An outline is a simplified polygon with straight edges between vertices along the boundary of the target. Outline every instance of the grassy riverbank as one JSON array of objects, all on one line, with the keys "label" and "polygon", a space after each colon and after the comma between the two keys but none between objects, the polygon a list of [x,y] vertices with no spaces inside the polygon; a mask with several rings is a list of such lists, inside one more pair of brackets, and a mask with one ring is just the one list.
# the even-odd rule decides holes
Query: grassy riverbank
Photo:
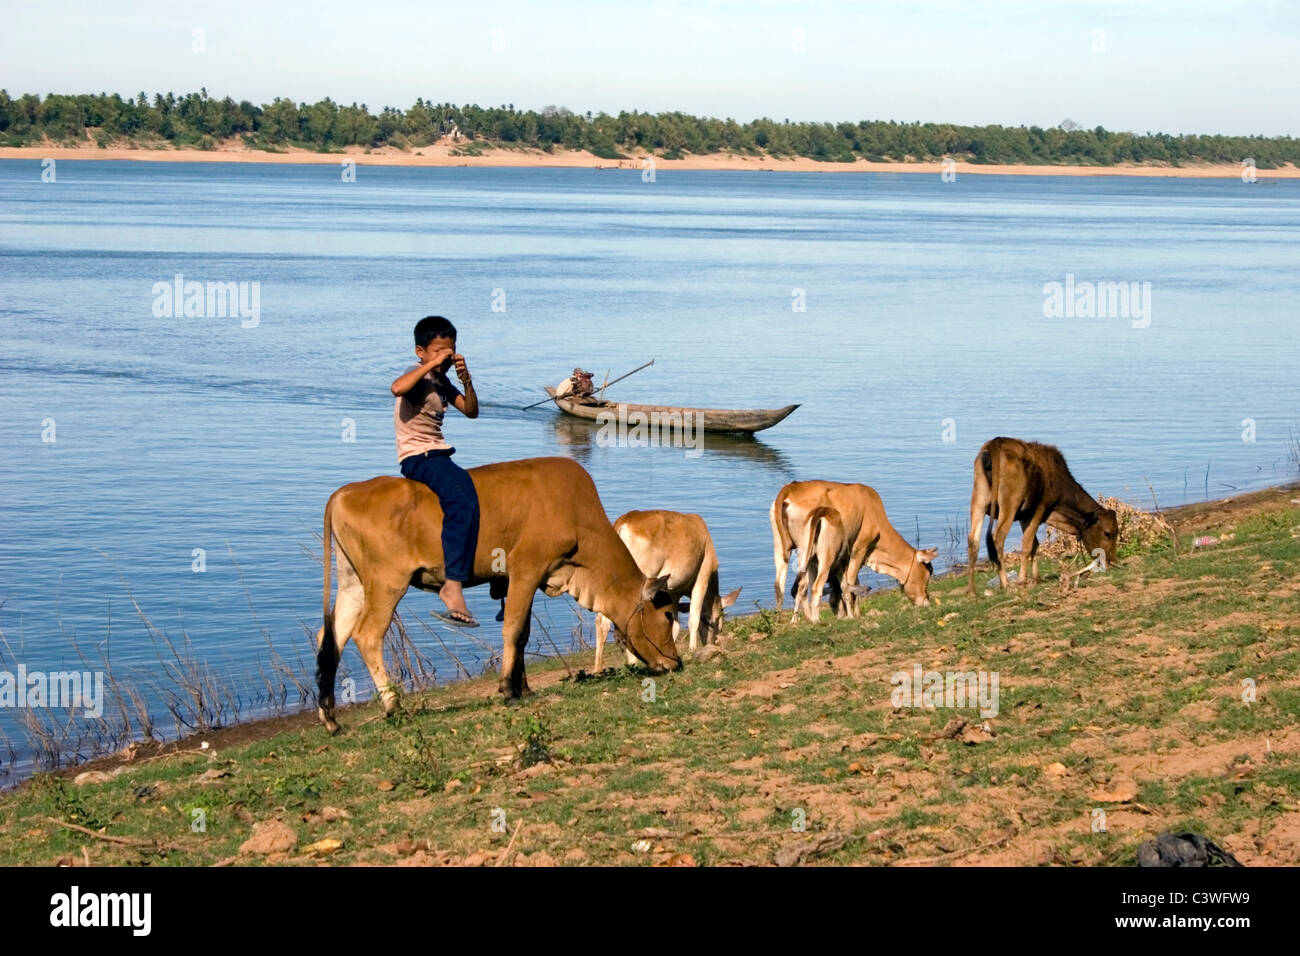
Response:
[{"label": "grassy riverbank", "polygon": [[[767,864],[777,859],[870,864],[1132,864],[1137,844],[1159,831],[1185,828],[1204,833],[1249,865],[1296,864],[1300,853],[1300,507],[1294,486],[1170,512],[1180,543],[1162,542],[1066,592],[1052,564],[1038,587],[966,599],[959,579],[935,581],[936,606],[912,609],[896,591],[872,597],[860,619],[788,626],[765,614],[733,621],[719,646],[648,686],[641,672],[574,680],[590,655],[530,665],[534,695],[519,707],[502,706],[492,677],[406,697],[400,718],[385,722],[373,703],[342,710],[340,735],[329,738],[311,715],[233,728],[128,761],[118,757],[89,765],[100,782],[74,783],[77,772],[43,774],[0,798],[0,864],[429,863]],[[972,709],[893,708],[890,675],[925,670],[998,672],[998,715],[985,721]],[[1193,549],[1192,538],[1205,533],[1219,543]],[[1243,703],[1243,681],[1254,681],[1255,701]]]}]

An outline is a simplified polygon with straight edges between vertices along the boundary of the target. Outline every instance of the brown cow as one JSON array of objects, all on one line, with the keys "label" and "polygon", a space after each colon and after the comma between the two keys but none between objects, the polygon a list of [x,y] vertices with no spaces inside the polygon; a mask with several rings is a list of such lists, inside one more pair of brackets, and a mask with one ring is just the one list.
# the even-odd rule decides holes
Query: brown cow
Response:
[{"label": "brown cow", "polygon": [[1013,521],[1019,521],[1022,529],[1020,583],[1037,582],[1037,530],[1044,520],[1053,528],[1079,536],[1089,554],[1100,548],[1108,563],[1115,563],[1118,540],[1118,523],[1115,511],[1105,508],[1085,492],[1071,474],[1061,452],[1053,446],[998,436],[984,444],[975,457],[968,546],[968,594],[975,594],[975,578],[979,536],[987,515],[990,519],[986,540],[990,560],[997,569],[1001,587],[1008,588],[1009,580],[1002,562],[1003,547]]},{"label": "brown cow", "polygon": [[[591,478],[582,467],[568,458],[537,458],[469,468],[482,512],[471,586],[491,582],[493,595],[505,597],[502,670],[498,689],[509,700],[528,692],[524,660],[535,590],[542,589],[551,597],[567,591],[583,606],[615,620],[632,651],[655,672],[680,669],[681,661],[671,639],[676,607],[661,590],[667,582],[645,577],[608,520]],[[349,636],[354,639],[390,715],[397,704],[383,663],[382,644],[397,605],[409,586],[436,591],[443,582],[442,513],[437,496],[424,483],[396,477],[380,477],[343,486],[330,497],[324,512],[324,625],[317,635],[318,716],[332,734],[335,730],[333,689],[338,660]],[[330,608],[330,568],[333,545],[337,543],[339,590],[333,612]]]},{"label": "brown cow", "polygon": [[790,623],[796,622],[801,606],[807,620],[815,623],[819,618],[822,592],[829,582],[831,590],[831,607],[838,608],[843,605],[843,595],[846,589],[853,591],[853,584],[846,582],[846,570],[851,556],[850,541],[845,537],[843,523],[838,512],[829,507],[817,507],[807,516],[805,540],[798,545],[799,565],[794,588],[794,611]]},{"label": "brown cow", "polygon": [[864,562],[873,571],[890,575],[900,582],[907,597],[917,606],[929,604],[928,583],[933,572],[932,562],[938,554],[934,549],[919,550],[908,544],[889,522],[879,495],[870,486],[826,481],[791,482],[781,489],[771,507],[769,515],[774,542],[776,609],[781,610],[790,554],[796,549],[796,540],[807,540],[806,521],[819,506],[833,509],[839,515],[850,554],[845,566],[839,596],[832,590],[832,605],[839,617],[856,617],[859,592],[857,577]]},{"label": "brown cow", "polygon": [[[699,515],[660,510],[627,512],[615,521],[614,527],[643,573],[652,578],[667,578],[666,592],[675,601],[689,594],[689,649],[695,651],[700,644],[713,642],[720,631],[724,609],[735,603],[741,589],[737,589],[724,596],[720,595],[717,557],[707,525]],[[594,668],[598,673],[602,669],[604,647],[611,624],[607,617],[598,615],[596,627],[597,648]]]}]

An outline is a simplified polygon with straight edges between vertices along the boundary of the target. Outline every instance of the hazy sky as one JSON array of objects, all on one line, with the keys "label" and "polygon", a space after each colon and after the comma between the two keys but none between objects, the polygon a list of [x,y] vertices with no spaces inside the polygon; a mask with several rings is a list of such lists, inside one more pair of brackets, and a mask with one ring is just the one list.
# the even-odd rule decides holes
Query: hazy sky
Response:
[{"label": "hazy sky", "polygon": [[82,0],[0,1],[0,85],[14,95],[25,92],[186,92],[206,86],[210,94],[264,103],[276,96],[408,108],[418,95],[437,102],[566,106],[575,111],[672,110],[746,120],[761,116],[807,120],[888,119],[1048,126],[1069,118],[1083,125],[1138,131],[1300,134],[1300,0],[864,0],[855,3],[826,0],[646,0],[602,3],[577,0],[428,0],[321,0],[302,4],[272,0],[214,2]]}]

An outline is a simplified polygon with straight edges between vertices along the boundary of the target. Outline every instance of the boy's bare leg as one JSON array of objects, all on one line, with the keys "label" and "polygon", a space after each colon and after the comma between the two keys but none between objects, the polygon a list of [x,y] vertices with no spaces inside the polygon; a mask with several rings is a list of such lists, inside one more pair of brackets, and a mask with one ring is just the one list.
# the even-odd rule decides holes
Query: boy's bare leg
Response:
[{"label": "boy's bare leg", "polygon": [[438,593],[449,611],[469,615],[463,592],[462,582],[447,580],[441,587]]}]

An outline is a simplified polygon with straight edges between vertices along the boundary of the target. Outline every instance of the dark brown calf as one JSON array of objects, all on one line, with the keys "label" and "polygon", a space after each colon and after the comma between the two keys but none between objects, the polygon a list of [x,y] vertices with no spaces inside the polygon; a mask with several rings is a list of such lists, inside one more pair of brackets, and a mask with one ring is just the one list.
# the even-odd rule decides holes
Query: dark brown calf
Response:
[{"label": "dark brown calf", "polygon": [[1101,548],[1108,563],[1115,563],[1119,523],[1115,512],[1100,505],[1073,478],[1062,454],[1053,446],[998,436],[984,444],[975,457],[968,549],[968,594],[975,594],[975,567],[980,533],[987,515],[990,519],[986,540],[990,560],[997,569],[1002,588],[1010,584],[1002,562],[1004,543],[1013,521],[1018,521],[1022,529],[1020,583],[1037,582],[1037,530],[1044,520],[1055,529],[1077,535],[1090,555]]}]

